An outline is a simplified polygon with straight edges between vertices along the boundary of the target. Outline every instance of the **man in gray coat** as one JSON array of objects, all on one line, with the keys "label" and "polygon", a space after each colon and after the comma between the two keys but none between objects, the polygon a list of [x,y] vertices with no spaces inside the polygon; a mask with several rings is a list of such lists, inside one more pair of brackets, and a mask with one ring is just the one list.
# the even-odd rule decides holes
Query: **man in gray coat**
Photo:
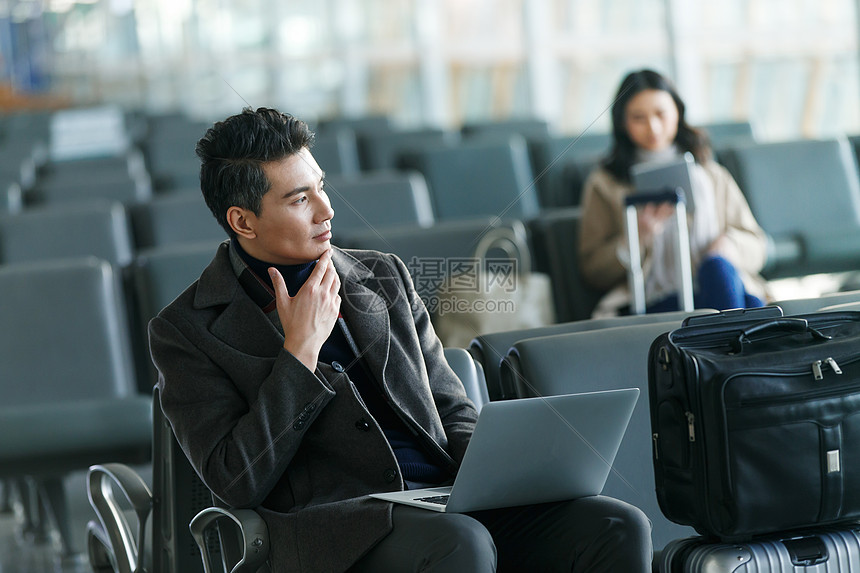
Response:
[{"label": "man in gray coat", "polygon": [[206,203],[229,236],[199,279],[150,322],[151,353],[159,372],[162,406],[186,455],[209,488],[230,506],[255,508],[269,524],[272,571],[442,572],[525,571],[650,571],[650,525],[641,511],[620,501],[600,496],[564,502],[457,515],[425,511],[372,499],[367,494],[450,482],[456,474],[478,415],[446,358],[404,264],[396,256],[370,251],[342,250],[331,246],[333,212],[324,189],[324,174],[310,153],[313,136],[303,121],[267,108],[244,111],[212,126],[196,146],[201,165],[201,186]]}]

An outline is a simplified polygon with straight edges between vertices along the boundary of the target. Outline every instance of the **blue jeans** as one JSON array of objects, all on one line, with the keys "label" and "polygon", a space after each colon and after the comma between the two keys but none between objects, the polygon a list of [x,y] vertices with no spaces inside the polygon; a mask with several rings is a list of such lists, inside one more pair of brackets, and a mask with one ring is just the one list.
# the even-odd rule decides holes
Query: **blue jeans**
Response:
[{"label": "blue jeans", "polygon": [[[699,308],[709,308],[719,310],[725,310],[735,308],[750,308],[763,306],[764,302],[757,297],[746,293],[742,280],[737,270],[731,263],[721,256],[712,256],[705,259],[698,268],[697,278],[694,295],[694,307]],[[647,306],[647,313],[675,311],[679,310],[677,294],[674,294]]]}]

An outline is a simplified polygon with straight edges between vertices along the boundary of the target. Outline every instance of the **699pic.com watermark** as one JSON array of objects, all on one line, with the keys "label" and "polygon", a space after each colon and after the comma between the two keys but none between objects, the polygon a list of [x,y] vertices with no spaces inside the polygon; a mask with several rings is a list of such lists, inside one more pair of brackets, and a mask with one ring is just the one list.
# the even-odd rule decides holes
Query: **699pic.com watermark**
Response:
[{"label": "699pic.com watermark", "polygon": [[516,305],[509,295],[517,289],[517,260],[505,258],[488,258],[484,259],[476,257],[452,258],[421,258],[413,257],[406,265],[425,306],[430,313],[439,316],[451,313],[516,313]]}]

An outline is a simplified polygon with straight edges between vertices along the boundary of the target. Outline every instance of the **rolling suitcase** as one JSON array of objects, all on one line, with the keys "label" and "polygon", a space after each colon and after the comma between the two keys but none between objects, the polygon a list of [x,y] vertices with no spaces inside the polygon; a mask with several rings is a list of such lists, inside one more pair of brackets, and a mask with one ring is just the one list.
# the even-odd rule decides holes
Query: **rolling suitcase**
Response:
[{"label": "rolling suitcase", "polygon": [[860,573],[860,531],[857,526],[836,529],[832,528],[787,534],[767,536],[750,542],[734,543],[709,542],[699,536],[672,541],[663,549],[658,562],[658,573],[790,573],[795,572],[816,573]]},{"label": "rolling suitcase", "polygon": [[638,192],[625,198],[625,215],[627,242],[630,259],[628,271],[628,279],[631,296],[630,314],[646,314],[645,284],[642,263],[641,250],[639,242],[637,207],[649,203],[673,203],[676,207],[676,213],[672,218],[677,225],[676,266],[679,288],[679,300],[678,309],[691,312],[694,308],[693,293],[693,285],[685,199],[683,190],[648,193]]},{"label": "rolling suitcase", "polygon": [[689,317],[680,328],[656,338],[649,351],[648,380],[656,493],[662,513],[673,522],[694,527],[700,534],[732,542],[774,532],[852,521],[860,519],[860,312],[824,312],[783,318],[777,306]]}]

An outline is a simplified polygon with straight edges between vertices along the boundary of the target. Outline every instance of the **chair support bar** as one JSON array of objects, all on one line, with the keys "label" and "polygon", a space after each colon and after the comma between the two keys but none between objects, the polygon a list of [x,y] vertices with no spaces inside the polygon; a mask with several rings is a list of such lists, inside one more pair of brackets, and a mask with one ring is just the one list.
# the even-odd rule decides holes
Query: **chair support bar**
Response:
[{"label": "chair support bar", "polygon": [[[93,524],[88,528],[89,546],[95,541],[103,546],[108,542],[110,551],[116,560],[115,566],[118,573],[135,573],[143,571],[140,547],[145,547],[145,525],[152,508],[152,493],[144,481],[130,468],[123,464],[110,463],[91,466],[88,473],[88,497],[101,522],[102,531],[98,532],[97,526]],[[132,528],[114,496],[115,484],[130,504],[138,519],[138,534],[135,539]]]},{"label": "chair support bar", "polygon": [[227,509],[220,507],[209,507],[199,512],[191,521],[189,527],[194,538],[201,552],[205,573],[213,573],[217,570],[212,567],[212,557],[209,553],[205,539],[205,531],[217,521],[223,518],[228,518],[238,527],[242,542],[243,552],[242,557],[233,568],[230,573],[258,573],[268,559],[269,547],[268,530],[265,522],[255,510],[241,509]]}]

